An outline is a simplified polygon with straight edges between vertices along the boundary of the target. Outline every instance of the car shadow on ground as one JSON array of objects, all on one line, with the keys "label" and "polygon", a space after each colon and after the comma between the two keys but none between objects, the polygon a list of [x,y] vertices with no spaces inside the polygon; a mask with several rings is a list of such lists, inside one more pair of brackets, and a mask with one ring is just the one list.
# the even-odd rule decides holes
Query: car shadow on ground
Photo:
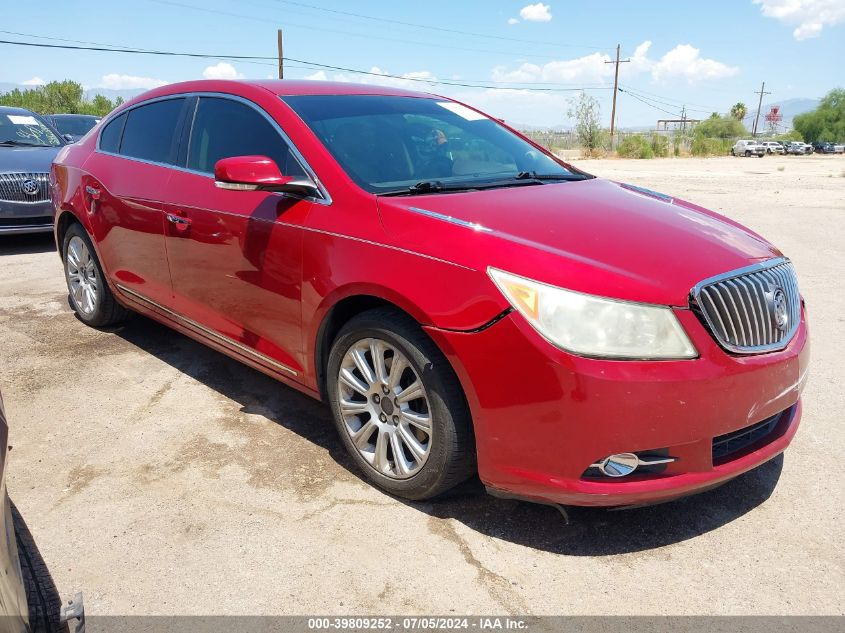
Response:
[{"label": "car shadow on ground", "polygon": [[0,235],[0,256],[9,255],[34,254],[55,251],[56,247],[52,233],[39,233],[41,234],[4,235]]},{"label": "car shadow on ground", "polygon": [[[648,550],[687,540],[716,529],[742,516],[764,502],[771,494],[780,476],[784,457],[779,456],[760,467],[708,492],[661,505],[612,511],[603,509],[567,508],[568,523],[556,507],[495,498],[487,494],[476,477],[434,502],[413,502],[397,500],[430,516],[453,519],[482,534],[540,550],[572,556],[602,556]],[[337,436],[328,407],[230,358],[146,318],[134,316],[125,325],[115,330],[115,334],[144,351],[153,355],[238,404],[244,413],[258,413],[326,450],[337,464],[358,477],[358,472]]]}]

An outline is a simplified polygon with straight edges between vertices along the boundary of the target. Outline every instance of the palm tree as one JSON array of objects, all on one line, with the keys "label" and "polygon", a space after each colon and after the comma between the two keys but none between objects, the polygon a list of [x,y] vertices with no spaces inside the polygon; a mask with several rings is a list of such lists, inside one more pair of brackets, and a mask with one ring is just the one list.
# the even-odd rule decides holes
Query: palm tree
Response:
[{"label": "palm tree", "polygon": [[747,107],[743,102],[739,102],[731,107],[730,113],[733,118],[737,120],[742,121],[745,117],[747,113]]}]

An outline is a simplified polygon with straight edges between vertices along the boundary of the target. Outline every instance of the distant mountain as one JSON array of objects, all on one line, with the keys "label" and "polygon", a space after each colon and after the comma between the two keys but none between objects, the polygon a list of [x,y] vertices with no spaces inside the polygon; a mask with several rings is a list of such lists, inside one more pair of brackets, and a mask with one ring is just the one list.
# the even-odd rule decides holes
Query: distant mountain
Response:
[{"label": "distant mountain", "polygon": [[146,91],[146,89],[113,89],[94,88],[83,91],[85,99],[91,99],[97,95],[101,95],[111,100],[112,100],[119,96],[123,98],[126,101]]},{"label": "distant mountain", "polygon": [[[783,118],[780,124],[781,129],[788,130],[793,128],[793,118],[798,115],[816,109],[820,103],[820,99],[806,98],[795,98],[767,104],[763,104],[760,111],[760,125],[765,129],[766,123],[765,116],[771,109],[775,105],[780,106],[780,113]],[[749,110],[744,122],[749,129],[753,126],[754,118],[756,115],[756,108],[752,108],[749,104]]]}]

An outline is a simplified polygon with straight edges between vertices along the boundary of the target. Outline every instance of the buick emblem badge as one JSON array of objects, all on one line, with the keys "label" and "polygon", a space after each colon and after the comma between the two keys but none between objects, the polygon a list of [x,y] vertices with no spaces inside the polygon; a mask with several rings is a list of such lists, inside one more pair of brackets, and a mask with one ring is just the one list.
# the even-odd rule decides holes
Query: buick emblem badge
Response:
[{"label": "buick emblem badge", "polygon": [[772,312],[775,325],[780,332],[784,332],[788,329],[789,323],[789,319],[787,307],[787,299],[783,290],[779,287],[774,290],[772,297]]},{"label": "buick emblem badge", "polygon": [[27,179],[22,181],[21,186],[23,192],[29,196],[33,196],[37,194],[39,190],[39,185],[35,180],[31,179]]}]

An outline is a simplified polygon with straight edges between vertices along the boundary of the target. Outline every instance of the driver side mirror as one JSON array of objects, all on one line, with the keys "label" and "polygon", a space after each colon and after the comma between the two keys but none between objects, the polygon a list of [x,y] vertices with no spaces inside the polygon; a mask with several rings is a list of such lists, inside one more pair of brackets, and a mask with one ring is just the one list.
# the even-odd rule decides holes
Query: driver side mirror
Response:
[{"label": "driver side mirror", "polygon": [[320,193],[315,183],[306,178],[297,178],[283,175],[274,161],[267,156],[238,156],[219,160],[215,165],[214,173],[215,179],[215,186],[222,189],[241,191],[265,191],[287,193],[305,197],[320,197]]}]

